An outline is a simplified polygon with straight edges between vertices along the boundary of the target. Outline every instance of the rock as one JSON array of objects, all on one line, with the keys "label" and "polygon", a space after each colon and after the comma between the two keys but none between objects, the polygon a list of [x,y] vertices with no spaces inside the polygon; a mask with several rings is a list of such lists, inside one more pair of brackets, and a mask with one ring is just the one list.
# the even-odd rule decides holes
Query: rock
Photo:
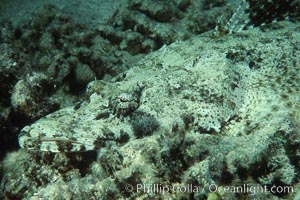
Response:
[{"label": "rock", "polygon": [[[262,32],[258,28],[216,38],[210,37],[211,33],[200,35],[184,42],[176,42],[151,54],[129,70],[108,82],[90,84],[88,89],[89,99],[74,107],[68,107],[57,111],[23,128],[19,136],[20,146],[29,150],[44,151],[52,153],[71,152],[81,155],[86,151],[93,150],[98,152],[98,157],[91,166],[93,170],[89,171],[77,178],[65,179],[63,184],[71,186],[81,181],[85,183],[89,181],[98,185],[100,189],[85,187],[78,195],[96,196],[103,191],[103,184],[106,180],[113,186],[109,194],[116,198],[145,198],[149,195],[164,198],[188,197],[197,198],[218,198],[209,191],[209,185],[214,184],[225,189],[217,194],[222,198],[234,199],[255,197],[268,199],[281,197],[292,198],[293,194],[288,192],[256,193],[245,191],[235,194],[225,191],[244,184],[258,185],[269,189],[273,186],[293,186],[298,178],[299,160],[298,148],[300,140],[299,135],[299,85],[300,81],[299,38],[299,23],[279,22],[281,29],[270,29],[266,32]],[[142,112],[157,119],[159,127],[149,134],[142,137],[136,137],[131,125],[133,117],[136,112]],[[202,188],[200,193],[182,193],[169,190],[165,193],[144,192],[137,187],[141,186],[154,187],[156,183],[178,189],[190,184]],[[138,105],[128,112],[116,112],[116,106],[110,106],[109,102],[117,99],[117,105],[136,101],[120,98],[124,94],[131,94],[138,85],[144,85],[137,98]],[[57,187],[60,183],[52,183],[45,181],[45,187]],[[42,185],[35,190],[48,197]],[[77,189],[70,187],[69,193],[77,194]],[[59,171],[61,177],[67,171]],[[82,172],[86,168],[77,166]],[[127,140],[120,139],[125,135]],[[33,195],[31,191],[26,196]],[[24,187],[30,188],[30,184]],[[129,186],[132,190],[127,190]]]}]

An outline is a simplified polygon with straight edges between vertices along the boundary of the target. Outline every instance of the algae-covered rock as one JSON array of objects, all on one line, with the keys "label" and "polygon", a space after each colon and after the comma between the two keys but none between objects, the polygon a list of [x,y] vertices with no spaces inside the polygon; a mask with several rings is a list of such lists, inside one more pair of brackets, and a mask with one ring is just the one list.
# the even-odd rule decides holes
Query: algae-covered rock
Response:
[{"label": "algae-covered rock", "polygon": [[[169,46],[165,46],[150,55],[124,73],[108,82],[96,81],[90,83],[88,89],[89,99],[74,107],[68,107],[57,111],[42,118],[31,125],[24,127],[19,136],[20,146],[29,150],[59,153],[64,152],[81,154],[92,149],[98,152],[98,157],[89,168],[78,165],[74,167],[86,172],[73,179],[65,176],[62,184],[65,196],[56,198],[68,198],[69,194],[81,196],[85,194],[91,198],[175,198],[222,199],[279,198],[283,197],[292,198],[293,193],[289,191],[255,192],[248,190],[234,193],[233,188],[240,186],[259,186],[270,189],[274,186],[293,186],[299,177],[299,103],[300,69],[299,44],[299,23],[280,22],[281,29],[264,28],[269,31],[262,32],[257,28],[218,38],[211,38],[209,33],[200,35],[184,42],[176,42]],[[140,137],[135,135],[134,125],[139,112],[150,117],[158,125],[150,132]],[[36,184],[38,194],[48,198],[47,190],[56,192],[59,182]],[[167,191],[153,191],[153,188],[170,187]],[[102,189],[108,181],[111,190]],[[77,183],[83,189],[79,191],[73,185]],[[58,172],[63,175],[72,169]],[[30,188],[24,182],[21,188]],[[187,191],[189,186],[194,189],[191,193]],[[88,186],[91,182],[100,187]],[[218,191],[211,189],[218,186]],[[29,192],[26,197],[34,195]]]},{"label": "algae-covered rock", "polygon": [[32,119],[36,119],[45,115],[53,111],[58,108],[58,103],[51,101],[47,95],[49,91],[45,91],[50,88],[51,82],[45,74],[41,73],[33,73],[32,75],[28,75],[23,79],[18,81],[15,85],[12,92],[11,99],[11,103],[12,107],[15,111]]}]

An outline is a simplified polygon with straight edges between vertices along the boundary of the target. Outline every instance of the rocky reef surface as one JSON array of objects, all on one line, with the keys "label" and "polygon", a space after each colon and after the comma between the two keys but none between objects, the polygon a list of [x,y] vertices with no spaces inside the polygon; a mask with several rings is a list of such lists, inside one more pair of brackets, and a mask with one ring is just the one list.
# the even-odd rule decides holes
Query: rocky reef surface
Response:
[{"label": "rocky reef surface", "polygon": [[[269,199],[292,198],[299,187],[297,183],[299,168],[299,128],[300,124],[299,105],[300,62],[299,51],[299,24],[284,21],[265,28],[264,32],[257,28],[217,38],[211,38],[209,33],[196,36],[184,42],[176,42],[148,55],[142,60],[125,72],[109,81],[93,81],[89,83],[86,92],[88,99],[75,106],[63,108],[38,120],[22,129],[19,138],[20,145],[25,148],[9,154],[3,162],[4,177],[2,181],[2,188],[8,195],[32,199],[36,196],[47,199],[124,199],[128,198],[151,199],[163,198],[172,199],[239,199],[246,198]],[[227,192],[226,187],[241,187],[246,184],[250,189],[246,192]],[[153,191],[156,185],[159,190],[165,187],[176,189],[165,192]],[[181,192],[189,186],[194,188],[194,192]],[[287,186],[294,188],[294,192],[280,190]],[[252,189],[259,186],[266,188],[265,192]],[[218,187],[217,192],[211,187]]]},{"label": "rocky reef surface", "polygon": [[[0,137],[1,157],[8,152],[0,164],[1,172],[0,198],[13,199],[205,199],[213,200],[232,199],[299,199],[300,89],[300,22],[282,21],[237,32],[216,34],[209,30],[217,24],[216,17],[226,9],[229,15],[233,11],[224,1],[202,2],[180,1],[144,1],[134,0],[126,2],[108,21],[93,28],[76,23],[70,17],[54,6],[47,6],[33,15],[31,22],[16,26],[10,23],[1,23],[0,48],[2,53],[0,57],[0,110]],[[193,18],[197,12],[199,21]],[[268,20],[271,13],[265,13]],[[205,16],[213,16],[206,20]],[[21,148],[16,148],[17,142]]]},{"label": "rocky reef surface", "polygon": [[[102,0],[76,1],[33,1],[25,0],[16,5],[11,1],[3,1],[0,8],[0,98],[0,108],[1,112],[0,119],[0,161],[6,152],[18,148],[17,136],[21,128],[50,113],[60,108],[76,104],[85,98],[84,90],[89,82],[96,79],[107,80],[127,70],[147,54],[160,48],[165,44],[187,39],[193,35],[212,29],[217,24],[217,16],[221,16],[225,9],[228,13],[232,12],[233,6],[223,1],[214,1],[208,5],[202,0],[192,1],[172,1],[168,2],[146,1],[111,1],[104,4]],[[19,9],[17,15],[15,9]],[[51,3],[56,5],[47,5]]]}]

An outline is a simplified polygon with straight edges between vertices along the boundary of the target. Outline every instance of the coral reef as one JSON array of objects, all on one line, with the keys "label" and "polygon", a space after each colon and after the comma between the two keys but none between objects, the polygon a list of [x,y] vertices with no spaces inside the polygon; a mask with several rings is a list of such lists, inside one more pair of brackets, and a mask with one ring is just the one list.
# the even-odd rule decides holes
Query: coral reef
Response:
[{"label": "coral reef", "polygon": [[147,53],[158,49],[165,44],[170,44],[175,41],[188,39],[193,35],[205,32],[214,28],[217,22],[217,18],[223,14],[231,12],[234,6],[229,4],[222,0],[210,1],[208,2],[201,0],[192,1],[188,0],[172,1],[138,0],[129,0],[128,3],[123,5],[122,12],[120,12],[111,18],[112,23],[100,27],[99,30],[102,35],[113,43],[119,43],[121,48],[126,50],[134,54],[141,52]]},{"label": "coral reef", "polygon": [[[16,26],[9,22],[0,23],[0,171],[0,199],[204,199],[213,200],[230,199],[299,199],[300,139],[300,68],[299,1],[244,1],[239,5],[236,1],[178,0],[173,1],[137,0],[122,1],[108,18],[95,26],[84,25],[54,6],[47,6],[35,12],[30,21]],[[234,29],[220,26],[217,36],[212,28],[224,18]],[[268,8],[272,9],[257,18],[257,14]],[[241,27],[248,30],[236,31],[234,27]],[[273,21],[286,19],[288,15],[292,21]],[[242,8],[231,15],[236,7]],[[288,4],[288,10],[280,9]],[[249,25],[258,26],[252,29]]]},{"label": "coral reef", "polygon": [[[85,171],[79,171],[79,165],[83,168],[87,168],[91,163],[91,161],[96,159],[94,153],[90,153],[86,154],[67,156],[64,154],[35,153],[33,152],[29,153],[25,151],[21,150],[17,152],[12,152],[7,155],[3,163],[3,172],[4,176],[1,183],[2,192],[5,194],[8,199],[22,199],[26,197],[32,196],[34,197],[38,187],[42,185],[49,184],[50,189],[52,184],[63,183],[63,181],[74,179],[79,179],[80,176],[86,173]],[[52,199],[56,199],[57,195],[66,196],[62,193],[52,194],[56,191],[47,190],[47,195],[53,195]],[[60,188],[55,187],[57,192]],[[67,189],[62,185],[63,190]],[[14,165],[18,162],[18,166]],[[29,184],[31,188],[27,188]],[[44,198],[51,198],[47,196]],[[83,158],[84,155],[87,158]]]},{"label": "coral reef", "polygon": [[37,119],[57,109],[58,107],[57,103],[51,101],[51,99],[47,99],[47,89],[51,83],[47,76],[41,73],[34,73],[31,75],[27,75],[24,80],[22,79],[17,82],[14,87],[12,92],[11,99],[11,105],[14,110],[18,113],[24,115],[28,118],[33,119]]},{"label": "coral reef", "polygon": [[[201,0],[192,2],[188,1],[161,2],[151,1],[110,1],[110,8],[106,8],[109,4],[104,2],[91,9],[84,11],[93,2],[74,2],[74,5],[80,3],[81,6],[73,7],[64,1],[50,1],[54,4],[58,3],[57,7],[52,5],[47,5],[47,1],[37,2],[32,9],[29,2],[20,2],[24,9],[18,16],[9,11],[14,9],[13,2],[4,1],[1,7],[1,17],[7,20],[11,18],[14,21],[0,21],[0,68],[1,110],[6,110],[3,125],[0,146],[4,148],[3,155],[6,150],[7,143],[1,141],[16,141],[16,135],[23,126],[57,109],[76,104],[83,97],[83,93],[88,83],[95,79],[109,80],[113,76],[120,74],[125,71],[150,52],[158,49],[165,44],[169,44],[178,40],[187,39],[193,35],[209,30],[216,24],[216,17],[222,13],[223,7],[228,7],[226,12],[230,13],[231,6],[223,1],[214,1],[208,5]],[[33,74],[42,74],[47,77],[47,84],[41,84],[41,88],[32,88],[27,85],[33,83],[28,78],[36,76]],[[24,11],[29,8],[35,11],[32,15]],[[98,13],[97,6],[106,9]],[[21,98],[20,91],[23,87],[25,92]],[[122,81],[125,77],[121,75],[118,80]],[[16,148],[16,142],[13,143],[12,148]]]},{"label": "coral reef", "polygon": [[[20,147],[47,152],[25,153],[37,162],[36,155],[52,155],[39,157],[38,165],[41,170],[33,172],[40,177],[56,172],[57,181],[34,179],[29,176],[32,172],[18,160],[14,166],[8,164],[14,154],[22,156],[25,151],[21,150],[11,154],[4,160],[4,174],[8,175],[18,168],[29,180],[22,182],[19,176],[14,177],[14,186],[2,180],[2,189],[8,195],[31,199],[36,193],[42,198],[63,198],[70,199],[74,196],[79,198],[112,199],[130,198],[151,199],[163,198],[202,199],[270,199],[293,198],[297,184],[299,164],[299,72],[299,36],[298,32],[299,24],[284,21],[279,23],[280,29],[270,28],[268,32],[263,32],[258,29],[254,29],[237,34],[227,35],[217,39],[202,35],[183,42],[175,43],[149,55],[138,64],[126,72],[125,78],[120,82],[118,75],[109,82],[97,81],[90,83],[87,92],[89,99],[74,107],[68,107],[57,111],[24,128],[19,137]],[[133,95],[138,82],[143,82],[143,90],[138,90],[139,104],[132,113],[121,117],[110,108],[110,100],[126,91]],[[54,157],[66,156],[64,164],[54,164],[52,152],[56,152]],[[63,169],[52,172],[51,165],[60,165]],[[90,150],[96,150],[97,158],[86,155]],[[22,188],[25,193],[18,189],[13,193],[13,188]],[[83,166],[81,161],[90,158]],[[248,190],[240,190],[246,186]],[[280,37],[286,34],[290,37]]]}]

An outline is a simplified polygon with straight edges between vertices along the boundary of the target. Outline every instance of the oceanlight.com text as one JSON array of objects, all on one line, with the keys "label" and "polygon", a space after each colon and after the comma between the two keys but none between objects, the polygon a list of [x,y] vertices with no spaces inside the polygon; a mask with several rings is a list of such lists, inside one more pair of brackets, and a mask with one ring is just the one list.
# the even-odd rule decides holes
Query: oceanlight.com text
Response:
[{"label": "oceanlight.com text", "polygon": [[130,193],[135,192],[140,193],[155,193],[159,194],[174,193],[197,193],[201,192],[216,193],[242,193],[246,194],[253,195],[260,193],[274,193],[278,194],[293,193],[295,189],[291,186],[275,186],[277,185],[269,186],[264,186],[257,184],[258,185],[248,184],[244,184],[237,186],[219,186],[215,184],[212,184],[204,186],[199,186],[191,184],[182,185],[180,184],[171,185],[157,184],[138,184],[134,185],[128,184],[125,186],[125,190]]}]

